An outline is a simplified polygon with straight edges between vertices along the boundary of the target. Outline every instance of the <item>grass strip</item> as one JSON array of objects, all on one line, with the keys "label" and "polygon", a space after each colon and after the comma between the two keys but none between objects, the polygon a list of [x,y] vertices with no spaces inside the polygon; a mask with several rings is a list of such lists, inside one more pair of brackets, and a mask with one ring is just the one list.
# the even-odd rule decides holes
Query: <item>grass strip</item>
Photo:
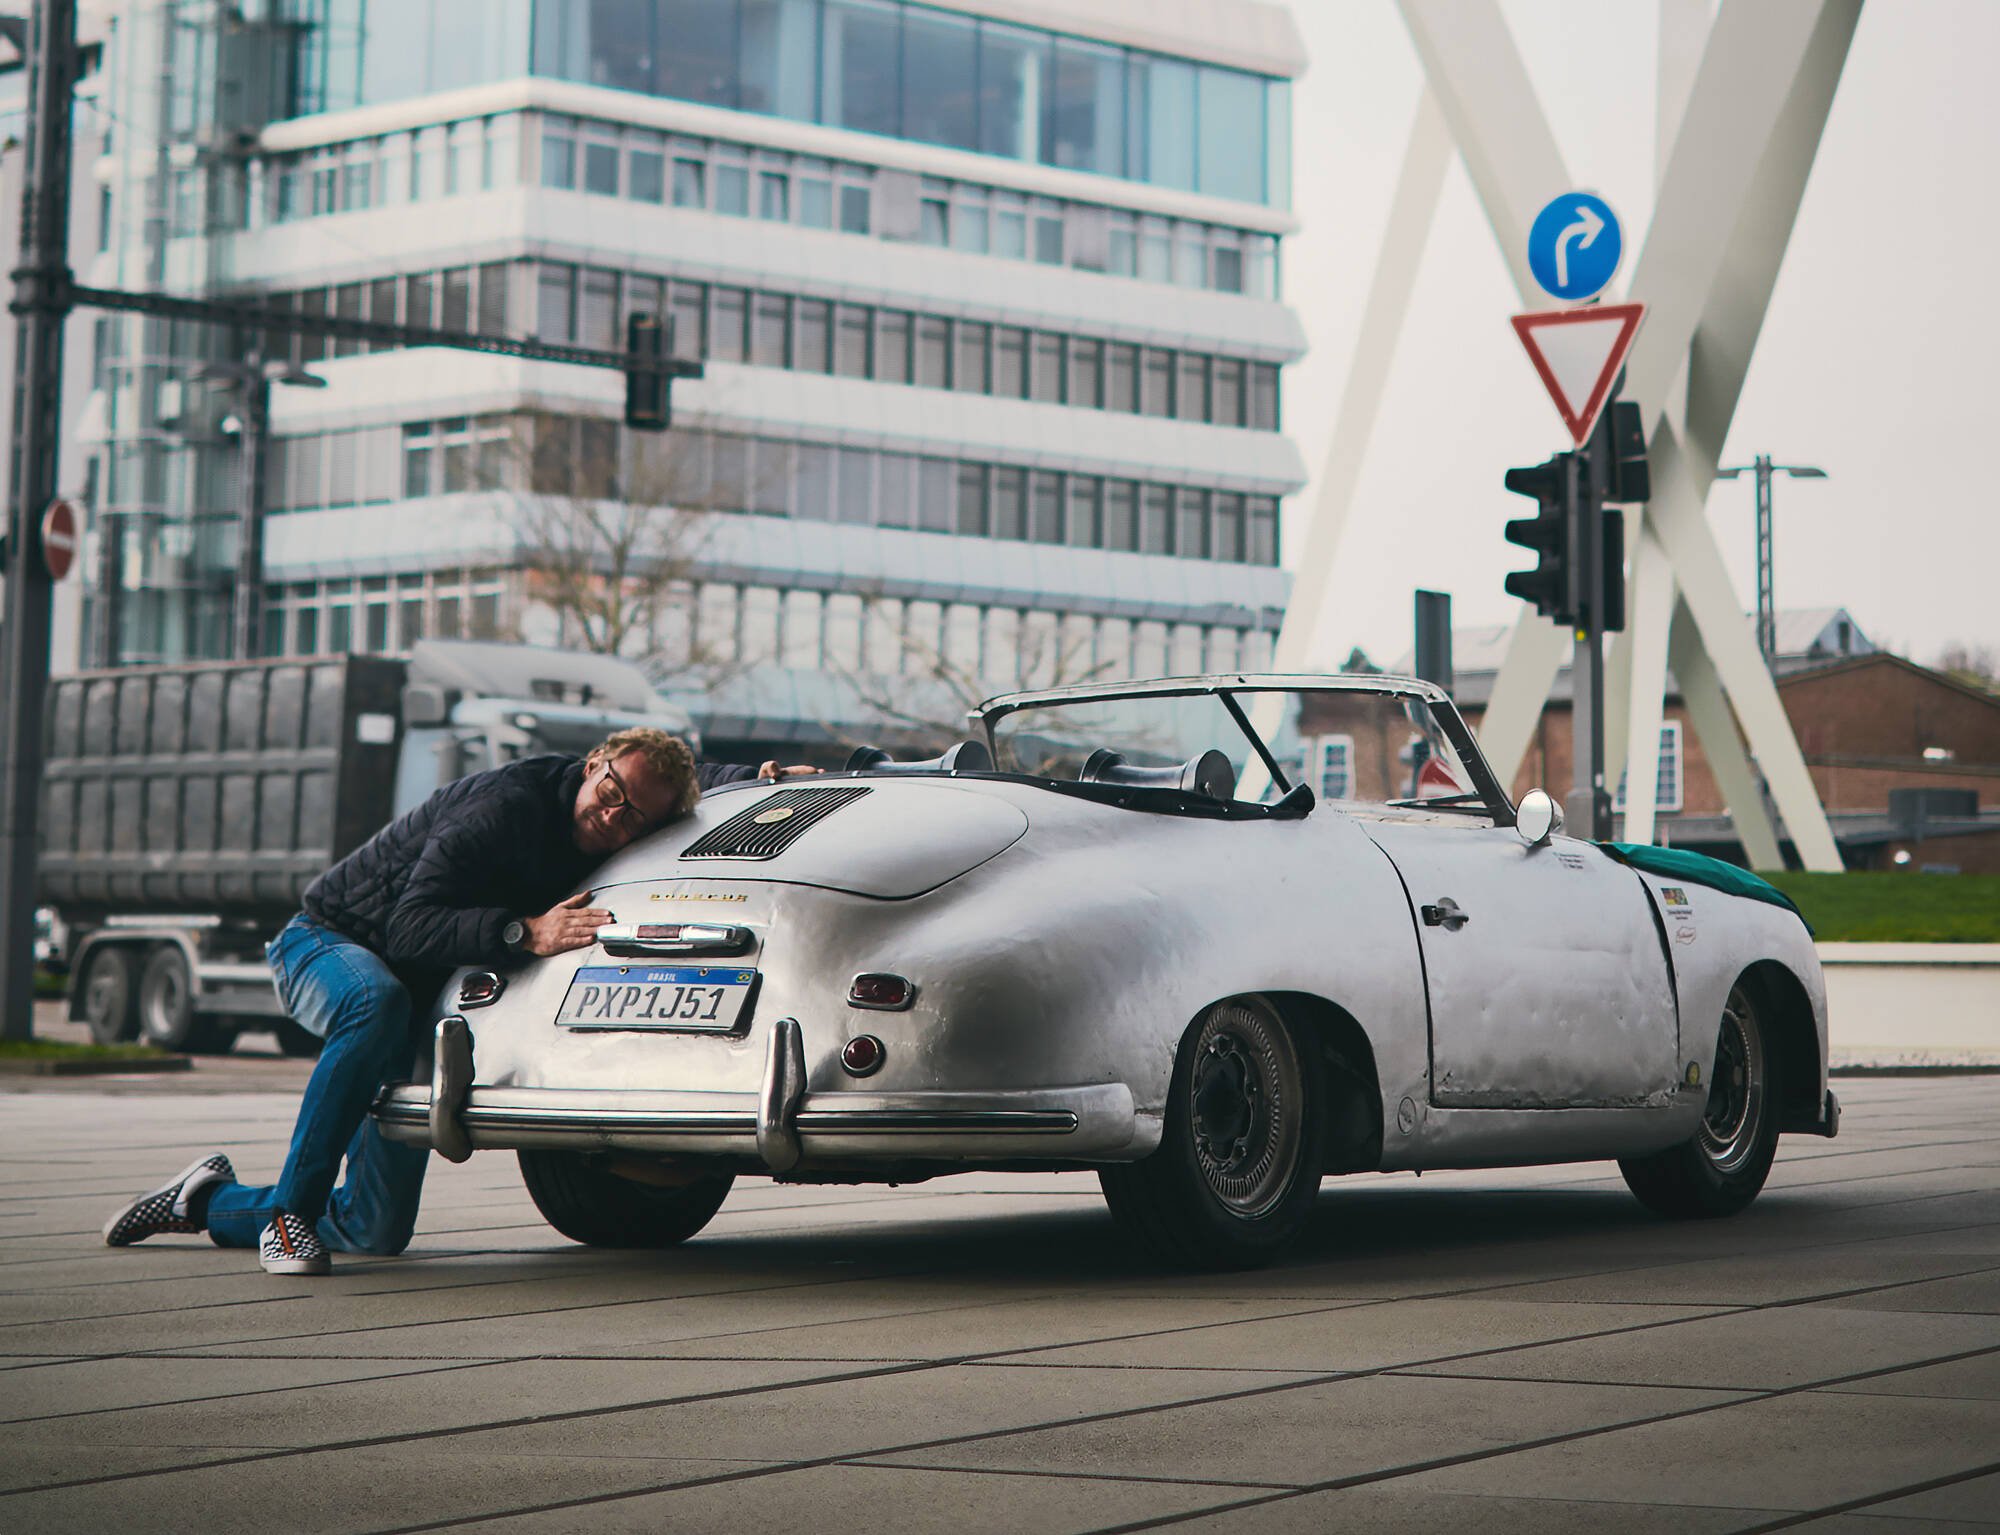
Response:
[{"label": "grass strip", "polygon": [[1890,872],[1811,873],[1787,871],[1762,875],[1799,905],[1820,942],[2000,943],[2000,875],[1960,875]]}]

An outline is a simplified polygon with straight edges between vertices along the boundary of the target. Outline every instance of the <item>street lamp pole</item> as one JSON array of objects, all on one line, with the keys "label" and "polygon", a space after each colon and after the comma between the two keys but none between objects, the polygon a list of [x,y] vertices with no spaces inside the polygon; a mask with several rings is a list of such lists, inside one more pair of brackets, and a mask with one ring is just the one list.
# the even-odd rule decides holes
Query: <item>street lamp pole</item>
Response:
[{"label": "street lamp pole", "polygon": [[1718,468],[1717,478],[1733,479],[1746,472],[1754,473],[1756,492],[1757,629],[1758,644],[1768,669],[1775,674],[1778,642],[1777,638],[1773,584],[1773,550],[1772,481],[1780,472],[1795,478],[1827,479],[1825,470],[1813,466],[1776,464],[1769,455],[1756,455],[1751,464]]}]

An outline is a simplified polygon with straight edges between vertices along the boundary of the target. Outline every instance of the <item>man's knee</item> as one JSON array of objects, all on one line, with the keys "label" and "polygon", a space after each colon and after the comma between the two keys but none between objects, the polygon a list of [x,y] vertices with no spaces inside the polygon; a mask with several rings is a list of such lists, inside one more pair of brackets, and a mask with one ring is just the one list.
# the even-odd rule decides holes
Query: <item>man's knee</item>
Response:
[{"label": "man's knee", "polygon": [[357,1034],[382,1051],[393,1049],[405,1044],[413,1003],[406,988],[392,976],[384,971],[351,978],[340,994],[333,1012],[332,1029]]}]

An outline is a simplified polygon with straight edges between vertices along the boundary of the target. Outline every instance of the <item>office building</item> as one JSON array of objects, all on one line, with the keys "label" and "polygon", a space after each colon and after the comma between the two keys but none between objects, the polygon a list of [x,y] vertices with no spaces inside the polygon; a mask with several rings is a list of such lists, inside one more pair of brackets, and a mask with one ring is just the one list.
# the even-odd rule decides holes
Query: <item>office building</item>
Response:
[{"label": "office building", "polygon": [[623,379],[614,371],[456,351],[252,335],[122,316],[90,320],[90,398],[79,423],[98,541],[80,660],[166,660],[226,651],[243,497],[244,360],[282,378],[272,386],[261,648],[267,654],[400,650],[427,634],[619,646],[692,703],[715,741],[755,747],[844,741],[872,722],[929,724],[968,696],[1039,682],[1265,666],[1289,585],[1279,565],[1279,507],[1305,478],[1282,419],[1284,372],[1304,343],[1280,286],[1290,175],[1289,83],[1305,62],[1288,12],[1263,0],[1200,0],[1165,8],[1101,0],[403,0],[274,0],[232,9],[180,0],[114,5],[98,111],[79,119],[96,189],[87,276],[106,285],[258,298],[303,310],[618,349],[632,313],[667,315],[676,352],[706,368],[674,389],[675,429],[653,436],[622,428]]}]

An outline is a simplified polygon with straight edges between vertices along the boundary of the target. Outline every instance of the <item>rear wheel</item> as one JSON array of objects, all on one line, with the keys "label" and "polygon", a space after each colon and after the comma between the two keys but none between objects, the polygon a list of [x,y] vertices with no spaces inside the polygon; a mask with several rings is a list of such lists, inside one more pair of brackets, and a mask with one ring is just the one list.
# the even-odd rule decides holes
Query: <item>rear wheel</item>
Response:
[{"label": "rear wheel", "polygon": [[193,1053],[224,1053],[234,1044],[234,1031],[195,1013],[192,977],[184,953],[176,944],[161,944],[148,955],[138,982],[138,1030],[144,1042],[163,1049]]},{"label": "rear wheel", "polygon": [[1651,1156],[1620,1160],[1620,1170],[1633,1193],[1652,1210],[1674,1217],[1705,1218],[1735,1214],[1753,1201],[1765,1182],[1775,1155],[1778,1131],[1773,1048],[1749,989],[1740,983],[1731,991],[1721,1019],[1708,1099],[1701,1122],[1691,1140]]},{"label": "rear wheel", "polygon": [[1310,1042],[1261,997],[1242,997],[1207,1008],[1188,1031],[1177,1054],[1160,1148],[1141,1162],[1100,1169],[1100,1181],[1114,1217],[1155,1256],[1179,1266],[1218,1269],[1252,1267],[1272,1260],[1296,1237],[1310,1215],[1324,1163],[1324,1109],[1318,1060]]},{"label": "rear wheel", "polygon": [[139,1024],[135,1001],[135,958],[129,950],[118,946],[100,946],[92,953],[79,982],[81,989],[81,1012],[95,1043],[107,1045],[130,1041],[137,1035]]},{"label": "rear wheel", "polygon": [[610,1171],[601,1159],[589,1153],[522,1149],[517,1154],[524,1182],[537,1208],[556,1230],[578,1243],[605,1248],[662,1248],[677,1245],[695,1235],[712,1219],[729,1192],[733,1179],[730,1175],[705,1176],[684,1185],[668,1187],[634,1181]]}]

